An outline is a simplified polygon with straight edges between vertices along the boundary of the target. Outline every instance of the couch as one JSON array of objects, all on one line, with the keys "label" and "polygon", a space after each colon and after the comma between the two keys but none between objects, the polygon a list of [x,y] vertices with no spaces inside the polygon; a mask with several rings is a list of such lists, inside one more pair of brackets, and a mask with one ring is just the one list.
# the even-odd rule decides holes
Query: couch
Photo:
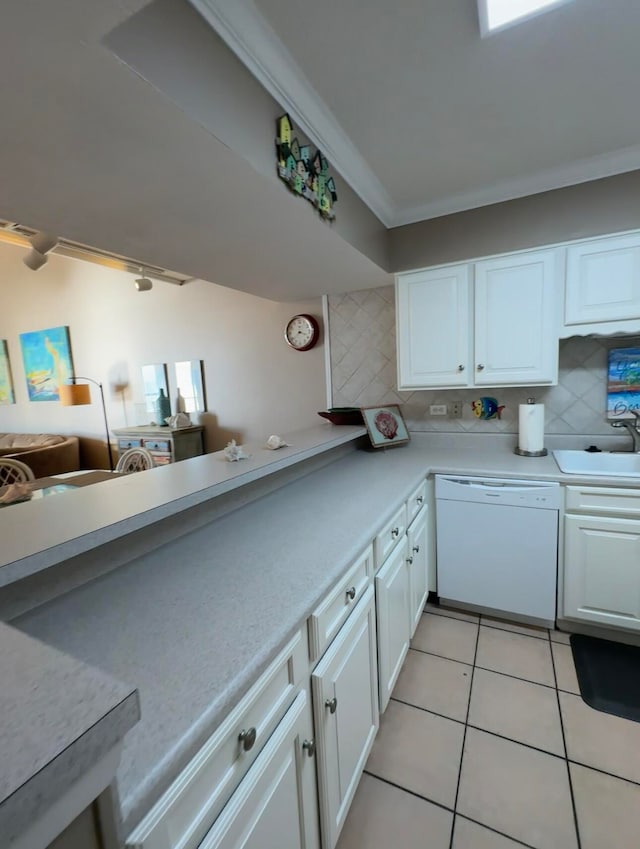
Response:
[{"label": "couch", "polygon": [[22,461],[31,468],[36,478],[40,478],[71,471],[76,471],[80,469],[80,460],[79,441],[78,437],[60,435],[40,434],[0,433],[0,458],[6,457]]}]

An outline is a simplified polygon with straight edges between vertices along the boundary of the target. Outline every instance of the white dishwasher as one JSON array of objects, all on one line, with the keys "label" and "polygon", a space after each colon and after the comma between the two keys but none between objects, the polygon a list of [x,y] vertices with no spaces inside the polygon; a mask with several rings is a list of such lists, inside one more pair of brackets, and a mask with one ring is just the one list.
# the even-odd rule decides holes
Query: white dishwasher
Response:
[{"label": "white dishwasher", "polygon": [[551,626],[556,614],[558,519],[560,503],[559,483],[435,475],[437,549],[437,593],[442,601],[460,604]]}]

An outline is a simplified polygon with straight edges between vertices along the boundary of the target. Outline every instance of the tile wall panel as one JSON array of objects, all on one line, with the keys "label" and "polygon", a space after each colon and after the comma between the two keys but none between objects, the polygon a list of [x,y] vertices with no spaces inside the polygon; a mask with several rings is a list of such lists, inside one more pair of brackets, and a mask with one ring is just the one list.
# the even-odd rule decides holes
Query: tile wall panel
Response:
[{"label": "tile wall panel", "polygon": [[[395,337],[395,289],[390,286],[329,297],[329,331],[332,371],[333,406],[369,406],[393,403],[401,404],[409,428],[414,431],[518,433],[518,406],[532,396],[545,406],[545,432],[551,434],[613,434],[605,418],[605,399],[607,352],[609,348],[638,344],[638,338],[620,337],[601,338],[575,337],[560,341],[560,369],[558,386],[549,387],[509,388],[397,392]],[[505,406],[500,420],[479,421],[472,413],[471,402],[482,395],[494,396]],[[428,415],[429,405],[462,401],[463,417],[456,420]]]}]

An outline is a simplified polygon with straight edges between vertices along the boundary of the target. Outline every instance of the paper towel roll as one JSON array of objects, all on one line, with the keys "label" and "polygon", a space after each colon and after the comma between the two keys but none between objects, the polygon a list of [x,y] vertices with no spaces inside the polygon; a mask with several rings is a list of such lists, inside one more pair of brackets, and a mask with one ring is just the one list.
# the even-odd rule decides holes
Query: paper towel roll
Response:
[{"label": "paper towel roll", "polygon": [[519,404],[519,439],[518,446],[521,451],[534,452],[542,451],[544,446],[544,404]]}]

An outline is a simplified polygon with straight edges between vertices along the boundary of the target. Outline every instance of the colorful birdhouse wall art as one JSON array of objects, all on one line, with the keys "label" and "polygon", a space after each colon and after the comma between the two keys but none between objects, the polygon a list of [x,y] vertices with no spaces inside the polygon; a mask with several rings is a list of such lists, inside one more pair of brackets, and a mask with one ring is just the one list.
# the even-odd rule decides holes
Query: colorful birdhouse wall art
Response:
[{"label": "colorful birdhouse wall art", "polygon": [[328,161],[317,148],[314,153],[310,145],[300,143],[294,132],[293,124],[288,114],[284,114],[277,121],[277,132],[276,145],[278,174],[294,193],[299,194],[312,203],[323,217],[332,220],[335,216],[333,206],[338,200],[334,177],[328,175]]}]

